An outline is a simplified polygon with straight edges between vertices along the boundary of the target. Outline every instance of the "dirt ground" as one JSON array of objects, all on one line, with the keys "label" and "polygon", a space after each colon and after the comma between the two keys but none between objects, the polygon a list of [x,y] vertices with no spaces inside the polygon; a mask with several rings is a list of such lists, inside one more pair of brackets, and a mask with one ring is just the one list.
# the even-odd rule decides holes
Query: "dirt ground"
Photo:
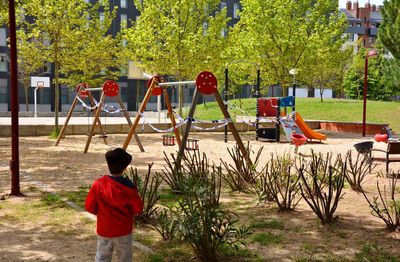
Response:
[{"label": "dirt ground", "polygon": [[[87,187],[97,178],[107,173],[107,167],[103,154],[109,149],[122,146],[127,135],[110,135],[106,146],[100,138],[94,137],[89,149],[89,153],[83,153],[87,136],[68,136],[60,142],[60,146],[54,146],[55,141],[47,137],[20,137],[20,170],[21,190],[25,197],[4,197],[0,202],[0,261],[93,261],[96,243],[95,223],[86,220],[84,213],[72,209],[64,216],[73,217],[76,223],[66,222],[65,229],[47,225],[46,220],[55,214],[45,214],[34,221],[27,219],[13,219],[7,208],[22,202],[33,202],[38,191],[58,192],[78,190],[83,187]],[[393,257],[400,257],[400,233],[390,233],[385,230],[385,223],[371,215],[369,206],[362,195],[345,188],[345,195],[338,208],[339,222],[335,227],[323,227],[303,200],[293,213],[278,213],[274,205],[260,206],[250,195],[240,195],[224,194],[225,201],[232,201],[240,206],[237,213],[249,221],[264,221],[277,218],[285,227],[277,233],[283,234],[284,240],[276,245],[263,246],[258,243],[252,243],[246,248],[258,254],[262,261],[309,261],[334,259],[339,260],[354,260],[356,255],[365,247],[376,247],[375,252],[382,252]],[[161,170],[164,164],[163,152],[170,153],[176,152],[177,147],[163,147],[160,134],[139,134],[146,152],[140,152],[133,139],[127,151],[133,155],[133,165],[140,170],[146,170],[148,164],[154,163],[153,171]],[[353,144],[373,138],[362,138],[359,134],[338,133],[327,133],[329,139],[323,143],[309,143],[299,148],[300,153],[309,154],[311,149],[318,152],[346,153],[349,149],[354,151]],[[223,133],[193,133],[192,137],[200,139],[199,143],[200,151],[205,152],[211,160],[218,162],[220,158],[230,161],[227,149],[234,146],[235,142],[230,135],[228,143],[223,143]],[[11,185],[9,163],[11,156],[11,138],[2,137],[0,141],[0,197],[9,194]],[[287,153],[294,154],[294,146],[287,143],[275,143],[255,141],[254,134],[240,134],[245,144],[248,140],[254,152],[264,146],[260,162],[262,166],[270,157],[270,153]],[[376,181],[387,183],[388,179],[376,175],[384,172],[384,164],[380,163],[375,173],[369,175],[364,186],[371,196],[376,190]],[[139,227],[137,240],[154,249],[158,245],[152,241],[146,241],[146,235],[152,235],[145,229]],[[142,261],[146,253],[136,249],[136,261]],[[400,163],[390,163],[392,171],[400,172]],[[374,142],[374,147],[384,149],[386,144]]]}]

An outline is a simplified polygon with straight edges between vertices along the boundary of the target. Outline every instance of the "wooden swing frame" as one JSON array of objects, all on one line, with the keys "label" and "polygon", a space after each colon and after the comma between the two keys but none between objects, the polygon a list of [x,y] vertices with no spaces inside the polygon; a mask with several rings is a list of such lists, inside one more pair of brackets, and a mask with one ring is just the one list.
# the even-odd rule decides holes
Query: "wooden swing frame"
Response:
[{"label": "wooden swing frame", "polygon": [[[194,93],[186,124],[186,127],[183,133],[182,138],[178,140],[179,134],[178,129],[174,128],[175,133],[179,147],[179,149],[176,161],[176,166],[180,166],[184,153],[188,139],[197,103],[199,101],[202,91],[202,87],[197,84],[197,79],[204,73],[213,74],[209,72],[200,72],[195,81],[167,82],[158,84],[156,77],[152,77],[150,84],[139,111],[141,113],[143,112],[149,100],[151,95],[154,88],[163,87],[163,92],[168,98],[166,102],[171,120],[174,127],[176,126],[175,121],[167,92],[164,87],[179,84],[195,84],[196,87]],[[250,165],[252,165],[252,162],[249,156],[249,153],[246,149],[233,122],[231,121],[227,124],[236,142],[246,161]],[[231,119],[229,112],[226,108],[221,96],[216,87],[212,92],[226,120],[227,119]],[[129,133],[122,147],[126,150],[129,145],[131,138],[135,134],[135,130],[140,118],[140,114],[138,113],[133,124]]]},{"label": "wooden swing frame", "polygon": [[[58,145],[63,136],[73,112],[76,105],[78,101],[78,97],[80,97],[83,92],[87,92],[87,96],[92,107],[96,105],[92,96],[91,92],[96,91],[101,91],[101,95],[100,100],[96,109],[94,117],[84,150],[84,153],[87,153],[93,136],[94,135],[96,126],[98,125],[104,142],[107,146],[108,145],[105,133],[102,126],[100,118],[100,114],[105,104],[105,100],[107,96],[102,88],[84,88],[83,85],[79,85],[74,99],[68,112],[66,119],[58,137],[55,143],[55,146],[59,146]],[[132,123],[123,103],[120,97],[119,91],[115,98],[119,105],[130,127]],[[135,133],[135,140],[139,147],[142,153],[144,149],[138,136]]]}]

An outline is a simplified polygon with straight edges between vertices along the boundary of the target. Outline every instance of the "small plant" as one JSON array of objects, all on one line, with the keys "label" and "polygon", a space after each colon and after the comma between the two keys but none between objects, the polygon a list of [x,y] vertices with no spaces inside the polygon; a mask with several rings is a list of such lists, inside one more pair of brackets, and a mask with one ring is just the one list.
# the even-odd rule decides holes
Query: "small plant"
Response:
[{"label": "small plant", "polygon": [[154,176],[150,177],[151,175],[151,170],[153,163],[148,165],[148,171],[145,176],[143,181],[139,176],[136,168],[134,169],[131,167],[128,172],[125,176],[133,182],[137,186],[139,193],[143,199],[144,203],[144,207],[143,211],[136,219],[137,223],[147,224],[152,223],[156,216],[157,215],[158,207],[155,206],[160,197],[158,191],[159,187],[161,184],[162,180],[158,174]]},{"label": "small plant", "polygon": [[[223,173],[223,178],[225,182],[230,188],[233,191],[245,192],[249,191],[250,185],[255,184],[258,175],[256,170],[263,148],[262,146],[256,154],[254,160],[252,160],[253,165],[249,165],[238,146],[235,146],[234,149],[228,149],[229,154],[233,161],[233,165],[226,162],[221,159],[220,160],[222,164],[226,169],[227,173]],[[247,144],[246,153],[251,151],[249,144]]]},{"label": "small plant", "polygon": [[341,155],[337,155],[336,160],[332,161],[332,154],[327,154],[325,158],[322,154],[315,154],[313,151],[311,155],[312,159],[310,162],[306,162],[304,159],[300,159],[300,163],[297,167],[298,173],[303,183],[301,189],[301,194],[307,203],[320,220],[323,225],[327,224],[331,224],[335,222],[337,218],[334,214],[337,208],[339,201],[343,196],[342,191],[346,175],[346,162],[342,160]]},{"label": "small plant", "polygon": [[362,154],[358,153],[356,157],[357,158],[353,158],[352,152],[348,151],[346,155],[347,169],[346,175],[346,179],[350,185],[353,190],[357,192],[362,192],[362,184],[366,176],[372,172],[376,165],[371,159],[371,157],[367,154]]},{"label": "small plant", "polygon": [[291,171],[291,160],[289,155],[275,156],[272,153],[271,160],[267,163],[266,167],[259,177],[259,184],[263,185],[262,192],[266,192],[266,195],[271,199],[276,202],[280,211],[292,211],[301,199],[300,190],[300,177],[296,173]]},{"label": "small plant", "polygon": [[153,225],[155,229],[159,232],[163,240],[167,240],[172,241],[176,237],[177,229],[177,225],[178,223],[173,213],[170,209],[165,208],[160,211],[158,211],[155,217]]},{"label": "small plant", "polygon": [[205,261],[216,261],[218,249],[224,245],[236,246],[241,243],[239,240],[249,233],[247,227],[236,228],[235,225],[238,221],[235,214],[228,210],[221,210],[218,206],[214,205],[213,195],[206,187],[200,186],[191,192],[191,194],[178,201],[180,214],[179,219],[179,232],[182,236],[183,240],[187,242],[192,248],[200,260]]},{"label": "small plant", "polygon": [[379,197],[373,197],[371,201],[368,197],[363,190],[362,193],[372,209],[372,214],[377,217],[383,220],[386,224],[386,228],[390,231],[400,230],[400,200],[396,199],[396,186],[398,177],[400,174],[399,172],[397,176],[392,176],[389,180],[389,191],[384,184],[383,189],[382,190],[378,180],[377,183],[377,188]]}]

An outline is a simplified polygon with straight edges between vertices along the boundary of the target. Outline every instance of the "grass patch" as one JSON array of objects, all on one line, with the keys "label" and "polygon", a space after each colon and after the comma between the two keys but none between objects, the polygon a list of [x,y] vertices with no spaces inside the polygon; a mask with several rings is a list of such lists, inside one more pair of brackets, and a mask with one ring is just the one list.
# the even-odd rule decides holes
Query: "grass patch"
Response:
[{"label": "grass patch", "polygon": [[384,251],[379,247],[375,244],[374,244],[366,243],[368,244],[364,244],[360,252],[356,254],[356,259],[357,261],[370,262],[396,262],[400,261],[400,259],[397,257],[392,256]]},{"label": "grass patch", "polygon": [[270,220],[258,222],[253,222],[250,226],[250,228],[254,229],[257,228],[265,228],[274,229],[283,230],[284,228],[284,224],[280,221],[276,219],[272,219]]},{"label": "grass patch", "polygon": [[[296,98],[296,110],[301,113],[302,117],[306,119],[351,122],[361,122],[362,120],[363,101],[359,100],[331,99],[324,99],[324,102],[320,102],[320,98]],[[380,123],[387,123],[395,131],[400,132],[400,118],[393,117],[393,115],[400,115],[400,102],[367,101],[367,122]],[[223,118],[222,114],[218,106],[215,102],[207,102],[205,107],[204,104],[197,104],[195,118],[207,120],[218,119]],[[230,100],[230,102],[239,106],[244,110],[246,115],[251,115],[255,116],[256,108],[256,103],[255,98],[249,98],[247,99],[241,99],[241,105],[239,105],[239,100]],[[236,115],[243,115],[245,114],[235,110],[231,110],[232,118]]]},{"label": "grass patch", "polygon": [[280,234],[275,234],[271,233],[267,232],[269,233],[259,233],[254,235],[251,240],[253,242],[259,243],[260,245],[265,246],[272,244],[277,244],[282,242],[283,238],[284,237]]}]

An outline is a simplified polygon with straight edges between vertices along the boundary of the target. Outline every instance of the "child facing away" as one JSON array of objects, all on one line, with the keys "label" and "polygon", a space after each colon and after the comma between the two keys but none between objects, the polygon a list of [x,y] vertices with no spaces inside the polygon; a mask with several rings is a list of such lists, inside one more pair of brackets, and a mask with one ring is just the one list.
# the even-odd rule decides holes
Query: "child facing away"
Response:
[{"label": "child facing away", "polygon": [[110,175],[105,175],[95,181],[90,189],[85,202],[85,207],[88,212],[97,215],[97,233],[98,237],[97,242],[96,257],[96,261],[111,261],[112,253],[115,246],[119,262],[132,261],[132,236],[134,217],[140,214],[143,208],[143,202],[134,184],[129,179],[122,177],[123,173],[132,160],[132,156],[120,147],[106,152],[105,156],[110,173]]}]

